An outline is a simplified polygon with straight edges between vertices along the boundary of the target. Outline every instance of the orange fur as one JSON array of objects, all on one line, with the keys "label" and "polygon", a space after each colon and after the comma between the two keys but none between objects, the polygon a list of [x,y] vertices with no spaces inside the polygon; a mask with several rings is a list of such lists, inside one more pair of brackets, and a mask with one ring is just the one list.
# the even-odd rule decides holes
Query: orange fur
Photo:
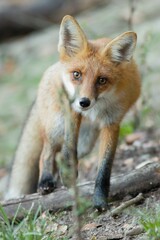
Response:
[{"label": "orange fur", "polygon": [[[37,97],[34,107],[33,107],[37,125],[33,128],[32,114],[28,121],[30,124],[25,127],[21,142],[17,151],[21,153],[21,149],[25,149],[27,142],[34,143],[35,139],[28,133],[37,130],[37,135],[41,135],[41,140],[39,144],[39,151],[31,161],[34,162],[39,161],[39,183],[38,187],[42,190],[42,193],[46,193],[54,189],[54,174],[56,170],[56,162],[55,164],[56,153],[65,146],[64,156],[68,162],[68,151],[67,149],[70,133],[66,131],[64,111],[63,103],[61,99],[61,92],[65,90],[71,103],[72,113],[72,118],[74,118],[74,125],[72,130],[76,137],[76,141],[72,149],[76,149],[78,144],[81,140],[79,133],[85,124],[85,118],[90,124],[89,132],[99,128],[100,136],[99,169],[97,176],[95,187],[94,204],[99,209],[106,208],[107,197],[109,190],[109,184],[111,169],[118,138],[119,125],[125,114],[137,99],[140,93],[140,76],[136,65],[132,57],[136,43],[136,34],[132,32],[126,32],[112,40],[108,38],[88,41],[84,33],[74,18],[70,16],[66,16],[62,21],[60,31],[58,48],[60,56],[60,61],[49,68],[45,73],[39,86]],[[20,159],[18,154],[15,156],[14,169],[11,174],[11,182],[9,190],[9,197],[30,193],[36,190],[31,188],[32,183],[24,172],[28,172],[31,167],[29,156],[36,150],[34,144],[30,144],[28,150],[24,158]],[[21,164],[27,166],[28,170],[24,169],[17,174],[16,167]],[[23,187],[18,188],[21,181],[23,182]],[[82,145],[85,149],[85,139]],[[89,139],[90,143],[94,139]]]}]

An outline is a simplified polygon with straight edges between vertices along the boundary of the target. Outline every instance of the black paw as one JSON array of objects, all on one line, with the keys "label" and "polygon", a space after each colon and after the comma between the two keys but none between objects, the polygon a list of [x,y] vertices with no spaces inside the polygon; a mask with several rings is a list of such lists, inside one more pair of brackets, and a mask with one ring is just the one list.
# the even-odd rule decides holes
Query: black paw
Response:
[{"label": "black paw", "polygon": [[38,192],[43,195],[48,194],[52,192],[53,192],[56,187],[56,183],[52,175],[53,174],[47,173],[43,173],[43,174],[39,182],[38,187]]},{"label": "black paw", "polygon": [[98,210],[100,212],[101,212],[105,211],[109,209],[109,207],[108,203],[107,198],[103,193],[97,193],[99,192],[95,193],[94,192],[93,200],[93,204],[94,208]]}]

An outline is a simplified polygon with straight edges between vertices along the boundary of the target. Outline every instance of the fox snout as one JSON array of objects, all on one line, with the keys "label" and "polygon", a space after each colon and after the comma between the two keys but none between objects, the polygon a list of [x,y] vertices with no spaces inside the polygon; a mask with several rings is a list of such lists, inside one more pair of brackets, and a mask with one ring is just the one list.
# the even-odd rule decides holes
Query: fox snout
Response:
[{"label": "fox snout", "polygon": [[90,99],[85,97],[79,99],[79,103],[80,107],[84,108],[84,109],[89,107],[91,103]]},{"label": "fox snout", "polygon": [[85,111],[93,107],[95,103],[95,100],[94,99],[90,99],[87,97],[82,97],[75,99],[74,103],[72,104],[74,105],[72,105],[75,110],[75,111],[80,112]]}]

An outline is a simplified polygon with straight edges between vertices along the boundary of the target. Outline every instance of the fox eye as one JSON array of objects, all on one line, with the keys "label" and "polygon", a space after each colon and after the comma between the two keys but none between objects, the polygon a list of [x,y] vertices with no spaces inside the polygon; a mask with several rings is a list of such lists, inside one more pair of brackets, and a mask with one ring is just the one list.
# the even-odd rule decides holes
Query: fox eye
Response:
[{"label": "fox eye", "polygon": [[97,84],[99,85],[103,85],[106,84],[107,80],[107,78],[105,77],[99,77],[97,80]]},{"label": "fox eye", "polygon": [[73,76],[75,80],[79,80],[80,79],[82,74],[80,74],[82,73],[78,71],[74,71],[73,74]]}]

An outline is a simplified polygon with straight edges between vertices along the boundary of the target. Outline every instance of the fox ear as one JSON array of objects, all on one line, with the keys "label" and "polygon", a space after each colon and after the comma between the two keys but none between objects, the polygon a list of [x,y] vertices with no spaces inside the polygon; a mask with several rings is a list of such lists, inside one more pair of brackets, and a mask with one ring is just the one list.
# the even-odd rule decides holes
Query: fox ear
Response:
[{"label": "fox ear", "polygon": [[61,56],[65,56],[72,57],[76,55],[76,54],[80,52],[87,47],[87,41],[86,37],[76,20],[72,17],[68,15],[63,18],[60,28],[58,50]]},{"label": "fox ear", "polygon": [[104,50],[106,55],[110,57],[113,62],[120,63],[124,61],[130,61],[133,55],[135,47],[136,47],[137,36],[136,33],[132,32],[126,32],[122,34],[114,39],[106,46],[105,50]]}]

